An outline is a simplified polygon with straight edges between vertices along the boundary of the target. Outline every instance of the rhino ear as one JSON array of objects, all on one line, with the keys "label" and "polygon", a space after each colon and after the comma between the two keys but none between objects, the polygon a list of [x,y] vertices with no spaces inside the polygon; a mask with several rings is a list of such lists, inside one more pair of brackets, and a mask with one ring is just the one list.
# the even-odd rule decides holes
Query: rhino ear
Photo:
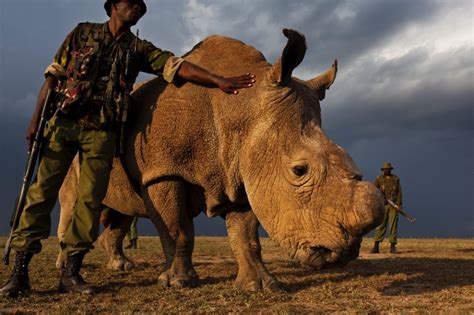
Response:
[{"label": "rhino ear", "polygon": [[331,68],[326,71],[315,78],[308,81],[309,86],[318,93],[319,97],[319,100],[322,101],[325,97],[326,90],[330,88],[331,84],[332,85],[336,78],[337,70],[337,60],[335,60],[334,63]]},{"label": "rhino ear", "polygon": [[283,34],[289,39],[282,53],[281,57],[274,66],[275,76],[276,74],[276,79],[280,85],[284,86],[290,81],[293,70],[301,63],[304,57],[307,48],[306,43],[305,37],[298,32],[290,29],[283,29]]}]

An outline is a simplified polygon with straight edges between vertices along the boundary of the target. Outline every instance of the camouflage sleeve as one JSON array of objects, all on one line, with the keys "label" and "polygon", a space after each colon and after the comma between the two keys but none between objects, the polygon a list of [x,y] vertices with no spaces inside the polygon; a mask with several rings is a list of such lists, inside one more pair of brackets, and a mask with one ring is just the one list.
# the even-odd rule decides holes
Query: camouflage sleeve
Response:
[{"label": "camouflage sleeve", "polygon": [[68,34],[68,35],[58,50],[56,54],[53,59],[53,61],[46,69],[44,73],[45,77],[49,75],[53,75],[60,80],[66,78],[66,71],[68,63],[71,57],[71,52],[73,49],[73,43],[79,31],[79,26],[77,26],[72,32]]},{"label": "camouflage sleeve", "polygon": [[398,193],[397,195],[396,202],[398,205],[402,205],[402,190],[399,178],[397,178],[397,182],[398,190],[397,188]]},{"label": "camouflage sleeve", "polygon": [[374,184],[379,190],[380,188],[380,186],[379,177],[376,177],[375,182],[374,180]]},{"label": "camouflage sleeve", "polygon": [[162,75],[165,80],[170,83],[173,82],[175,75],[179,69],[180,66],[184,60],[181,58],[174,56],[174,54],[168,51],[164,51],[156,47],[151,43],[145,40],[142,41],[143,49],[143,61],[139,70],[149,73],[158,75]]}]

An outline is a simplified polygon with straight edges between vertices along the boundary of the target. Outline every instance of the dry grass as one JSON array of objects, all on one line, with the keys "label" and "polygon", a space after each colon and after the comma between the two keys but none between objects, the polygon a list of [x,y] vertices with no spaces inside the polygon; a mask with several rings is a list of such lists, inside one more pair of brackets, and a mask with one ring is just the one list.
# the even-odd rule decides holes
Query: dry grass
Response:
[{"label": "dry grass", "polygon": [[[59,294],[56,290],[59,274],[54,268],[58,240],[50,239],[44,242],[44,251],[33,258],[30,277],[34,291],[30,296],[14,300],[0,298],[0,312],[87,313],[120,313],[124,314],[146,312],[171,313],[227,313],[231,312],[256,313],[287,313],[330,312],[363,313],[381,312],[386,313],[426,312],[459,313],[474,313],[474,240],[444,239],[403,239],[399,241],[400,255],[380,254],[369,254],[371,239],[364,240],[359,259],[342,269],[315,272],[301,268],[289,261],[283,251],[270,240],[262,239],[263,253],[268,269],[284,283],[286,290],[280,293],[266,292],[251,293],[238,291],[233,288],[236,268],[226,237],[197,237],[194,257],[195,267],[201,279],[199,287],[194,289],[161,289],[155,284],[163,259],[158,238],[146,237],[139,240],[139,250],[127,252],[138,263],[138,268],[130,272],[115,272],[104,269],[105,257],[103,250],[94,250],[86,258],[83,274],[85,279],[101,286],[102,293],[92,297],[69,294]],[[3,266],[0,270],[0,281],[3,285],[11,271]],[[388,252],[388,244],[382,243],[382,252]],[[0,246],[4,244],[6,238],[0,238]]]}]

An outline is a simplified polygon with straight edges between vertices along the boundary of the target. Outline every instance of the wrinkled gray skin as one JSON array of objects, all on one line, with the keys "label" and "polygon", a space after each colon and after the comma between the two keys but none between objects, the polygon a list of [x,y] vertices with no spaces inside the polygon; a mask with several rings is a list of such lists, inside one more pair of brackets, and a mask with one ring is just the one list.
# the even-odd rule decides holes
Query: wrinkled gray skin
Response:
[{"label": "wrinkled gray skin", "polygon": [[[114,164],[107,196],[103,204],[119,212],[109,212],[106,220],[107,228],[98,240],[110,255],[108,267],[118,269],[131,267],[131,262],[123,255],[121,243],[133,215],[150,218],[158,230],[166,259],[165,270],[159,275],[159,283],[165,286],[196,286],[198,278],[192,263],[194,240],[193,218],[204,210],[209,217],[220,215],[225,218],[231,246],[238,264],[237,287],[250,290],[278,289],[281,285],[267,270],[262,261],[257,227],[261,223],[272,239],[286,249],[290,257],[302,264],[316,269],[343,266],[358,256],[361,237],[379,223],[383,209],[383,197],[372,184],[361,180],[362,176],[349,155],[339,146],[330,141],[321,128],[321,114],[319,102],[335,79],[337,67],[336,63],[326,72],[307,82],[291,76],[292,71],[303,59],[306,49],[305,38],[297,32],[284,30],[288,42],[280,59],[274,65],[268,64],[261,53],[239,41],[221,36],[211,36],[198,45],[184,58],[221,75],[230,76],[248,72],[256,75],[257,82],[253,88],[243,90],[237,95],[228,95],[217,89],[189,83],[169,85],[157,78],[140,85],[133,94],[137,110],[132,116],[128,134],[126,155]],[[61,194],[62,218],[59,234],[60,238],[68,223],[67,212],[71,213],[77,187],[77,162],[66,179]]]}]

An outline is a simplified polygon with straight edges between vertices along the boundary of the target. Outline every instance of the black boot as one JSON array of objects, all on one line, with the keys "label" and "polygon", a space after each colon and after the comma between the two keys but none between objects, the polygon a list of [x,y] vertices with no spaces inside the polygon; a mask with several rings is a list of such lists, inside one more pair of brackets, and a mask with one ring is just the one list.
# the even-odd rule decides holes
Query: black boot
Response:
[{"label": "black boot", "polygon": [[26,294],[31,290],[29,282],[28,269],[29,261],[30,263],[33,253],[24,251],[20,251],[16,253],[16,258],[14,267],[13,272],[10,279],[0,290],[0,296],[15,298],[20,294]]},{"label": "black boot", "polygon": [[379,242],[377,241],[374,242],[374,247],[372,249],[370,253],[376,254],[374,253],[379,253]]},{"label": "black boot", "polygon": [[67,259],[65,268],[63,268],[60,280],[59,287],[59,291],[64,292],[72,292],[88,294],[95,294],[97,291],[97,289],[91,285],[85,282],[81,275],[79,273],[82,266],[82,262],[85,254],[77,254],[72,256],[68,256]]},{"label": "black boot", "polygon": [[396,243],[391,243],[390,249],[390,253],[393,254],[398,254],[398,251],[396,249]]}]

